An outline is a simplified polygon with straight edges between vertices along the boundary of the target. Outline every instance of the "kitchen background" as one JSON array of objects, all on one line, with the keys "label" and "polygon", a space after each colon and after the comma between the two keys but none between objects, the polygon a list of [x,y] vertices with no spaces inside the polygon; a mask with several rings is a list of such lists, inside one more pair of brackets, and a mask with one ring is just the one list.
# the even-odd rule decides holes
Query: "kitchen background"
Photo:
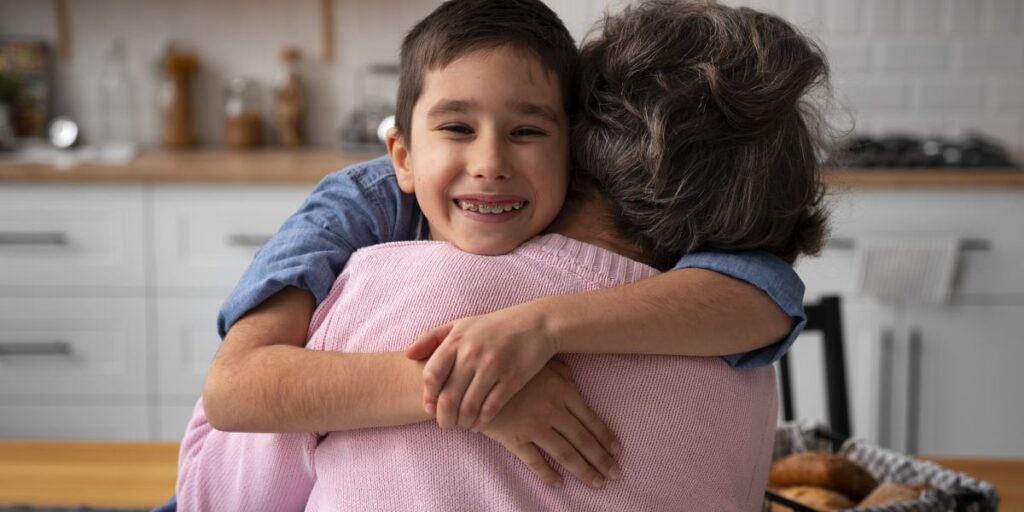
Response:
[{"label": "kitchen background", "polygon": [[[261,82],[267,95],[279,72],[279,48],[293,45],[303,54],[302,71],[310,97],[309,134],[313,144],[334,145],[339,127],[358,104],[357,89],[370,64],[394,63],[403,32],[441,2],[425,0],[333,0],[334,61],[321,61],[320,0],[275,1],[271,0],[164,1],[146,0],[76,0],[67,4],[71,59],[56,66],[56,112],[78,120],[86,134],[99,133],[99,81],[112,43],[121,38],[126,44],[130,76],[137,86],[141,140],[148,143],[158,140],[156,63],[169,41],[196,52],[203,68],[195,83],[198,139],[209,144],[222,141],[222,95],[228,79],[249,76]],[[955,135],[978,129],[1014,147],[1024,146],[1024,4],[1019,0],[982,0],[966,2],[951,0],[755,0],[730,2],[775,12],[796,23],[823,43],[832,62],[837,96],[856,116],[857,130],[872,133],[907,130],[922,134]],[[52,1],[4,0],[0,4],[0,36],[55,39],[56,26]],[[605,9],[623,4],[596,0],[551,0],[549,4],[561,17],[578,41]]]},{"label": "kitchen background", "polygon": [[[6,175],[0,160],[0,233],[39,229],[49,233],[66,221],[73,251],[53,256],[31,247],[0,246],[0,342],[51,344],[65,336],[72,339],[70,354],[0,354],[0,438],[179,439],[217,342],[213,321],[217,307],[261,242],[299,203],[317,180],[307,178],[274,180],[233,160],[209,162],[198,157],[178,170],[190,178],[106,177],[94,184],[69,172],[35,180],[21,168]],[[1024,456],[1024,380],[1018,367],[1024,359],[1024,204],[1019,171],[941,173],[874,170],[850,179],[833,176],[834,239],[821,258],[802,261],[797,268],[808,284],[808,301],[829,293],[842,295],[854,435],[904,451],[940,455]],[[170,42],[199,56],[200,70],[193,83],[196,138],[206,147],[220,147],[224,140],[225,89],[236,76],[254,78],[261,90],[255,103],[265,119],[272,120],[272,89],[279,79],[281,47],[296,47],[308,103],[307,134],[313,147],[344,147],[341,132],[355,114],[391,97],[395,84],[387,66],[395,62],[402,33],[440,2],[335,0],[328,3],[331,42],[324,52],[323,2],[255,0],[77,0],[66,3],[68,59],[55,58],[53,113],[77,120],[86,141],[99,139],[106,111],[101,108],[101,79],[109,70],[111,48],[121,40],[134,104],[135,142],[149,147],[161,141],[158,63]],[[766,0],[732,2],[777,12],[820,40],[832,61],[839,125],[870,136],[898,133],[958,139],[977,131],[1015,155],[1024,149],[1024,0]],[[55,1],[0,0],[0,39],[58,40]],[[812,333],[793,350],[798,417],[825,420],[821,349]],[[549,0],[579,41],[602,12],[622,2]],[[276,154],[262,157],[263,168],[296,163]],[[222,166],[234,173],[230,179],[199,177],[196,168],[215,176]],[[911,283],[893,295],[883,285],[899,279]],[[935,286],[934,293],[911,287],[916,281]],[[890,270],[878,275],[864,273],[869,268]]]}]

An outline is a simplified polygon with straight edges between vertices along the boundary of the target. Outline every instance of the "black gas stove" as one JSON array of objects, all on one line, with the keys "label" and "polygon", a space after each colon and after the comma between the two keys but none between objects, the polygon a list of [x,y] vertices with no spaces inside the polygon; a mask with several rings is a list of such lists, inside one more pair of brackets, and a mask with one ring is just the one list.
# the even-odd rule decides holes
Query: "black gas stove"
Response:
[{"label": "black gas stove", "polygon": [[1004,146],[982,135],[972,134],[959,139],[953,139],[933,137],[920,137],[902,134],[875,137],[869,136],[853,136],[842,145],[839,158],[840,165],[844,167],[861,168],[881,167],[892,168],[1011,168],[1016,166]]}]

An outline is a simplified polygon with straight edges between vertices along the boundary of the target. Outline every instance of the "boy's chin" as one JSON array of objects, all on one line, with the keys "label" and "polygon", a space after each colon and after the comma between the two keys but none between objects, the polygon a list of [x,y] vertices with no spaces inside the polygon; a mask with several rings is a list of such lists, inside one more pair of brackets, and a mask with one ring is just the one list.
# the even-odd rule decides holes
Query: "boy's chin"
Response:
[{"label": "boy's chin", "polygon": [[496,256],[510,253],[527,240],[506,241],[481,240],[477,240],[462,240],[452,241],[453,245],[465,252],[478,255],[489,256]]}]

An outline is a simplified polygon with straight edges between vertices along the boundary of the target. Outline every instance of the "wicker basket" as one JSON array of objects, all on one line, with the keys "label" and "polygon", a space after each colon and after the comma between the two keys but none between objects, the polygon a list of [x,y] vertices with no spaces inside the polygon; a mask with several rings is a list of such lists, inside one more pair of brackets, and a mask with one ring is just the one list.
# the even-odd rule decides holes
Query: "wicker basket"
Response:
[{"label": "wicker basket", "polygon": [[[880,482],[886,481],[901,483],[928,483],[932,488],[922,492],[918,500],[877,507],[854,509],[862,512],[995,512],[998,508],[999,498],[992,484],[977,480],[965,474],[952,471],[933,463],[920,460],[855,439],[844,440],[835,438],[822,426],[804,422],[794,422],[777,427],[773,461],[790,454],[808,451],[821,451],[834,452],[864,467]],[[790,501],[769,492],[765,504],[767,511],[771,502],[784,505],[798,512],[818,512],[814,509]]]}]

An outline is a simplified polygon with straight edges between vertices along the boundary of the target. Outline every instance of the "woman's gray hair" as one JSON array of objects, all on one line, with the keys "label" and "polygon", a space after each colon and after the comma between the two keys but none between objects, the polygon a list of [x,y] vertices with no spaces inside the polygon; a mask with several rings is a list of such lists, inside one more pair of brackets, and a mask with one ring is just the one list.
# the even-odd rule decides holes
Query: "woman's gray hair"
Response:
[{"label": "woman's gray hair", "polygon": [[745,8],[732,8],[709,2],[649,0],[604,18],[600,34],[584,43],[581,52],[580,110],[573,131],[572,149],[578,173],[605,192],[615,211],[621,234],[644,249],[659,266],[668,266],[685,253],[699,249],[738,250],[763,249],[792,263],[799,254],[820,252],[827,222],[821,173],[824,123],[807,98],[812,89],[828,90],[828,66],[821,49],[780,18]]}]

